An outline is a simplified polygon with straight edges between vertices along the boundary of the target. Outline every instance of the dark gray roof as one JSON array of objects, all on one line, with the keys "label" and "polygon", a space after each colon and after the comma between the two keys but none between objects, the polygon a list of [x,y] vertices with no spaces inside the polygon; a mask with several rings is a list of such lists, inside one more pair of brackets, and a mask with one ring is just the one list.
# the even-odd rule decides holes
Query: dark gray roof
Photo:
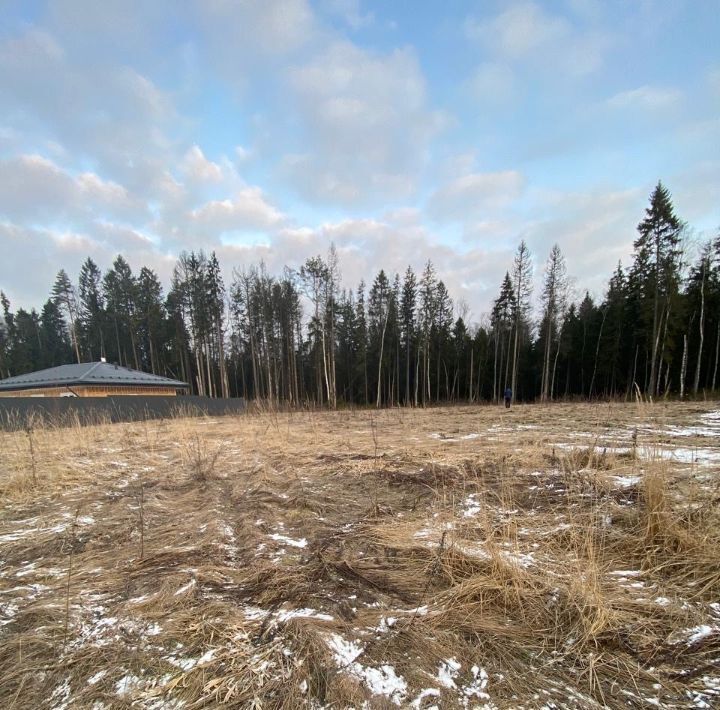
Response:
[{"label": "dark gray roof", "polygon": [[179,388],[188,387],[187,383],[151,374],[104,362],[85,363],[64,365],[0,380],[0,390],[12,390],[21,389],[80,385],[119,386],[125,385],[147,387],[158,386],[172,388]]}]

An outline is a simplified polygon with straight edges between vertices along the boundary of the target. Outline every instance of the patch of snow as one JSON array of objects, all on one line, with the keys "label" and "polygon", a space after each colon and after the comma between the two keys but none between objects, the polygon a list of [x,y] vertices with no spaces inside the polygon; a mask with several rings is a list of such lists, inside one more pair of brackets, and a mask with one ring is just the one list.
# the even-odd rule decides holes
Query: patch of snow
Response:
[{"label": "patch of snow", "polygon": [[60,523],[54,526],[45,528],[28,528],[22,529],[9,533],[0,536],[0,543],[11,542],[17,541],[32,535],[41,535],[64,532],[68,527],[68,523]]},{"label": "patch of snow", "polygon": [[302,608],[304,609],[283,610],[275,613],[279,621],[284,622],[292,618],[313,618],[325,621],[333,621],[334,617],[330,615],[319,612],[311,608]]},{"label": "patch of snow", "polygon": [[641,571],[637,570],[617,570],[609,572],[610,575],[625,577],[637,576],[641,575]]},{"label": "patch of snow", "polygon": [[456,688],[455,679],[461,668],[461,664],[454,658],[450,658],[440,663],[437,674],[438,681],[444,686],[448,688]]},{"label": "patch of snow", "polygon": [[265,610],[257,607],[246,607],[244,610],[245,617],[250,620],[258,620],[263,618],[269,613]]},{"label": "patch of snow", "polygon": [[15,577],[23,577],[28,575],[34,572],[37,567],[37,563],[33,562],[34,563],[29,563],[24,566],[20,571],[16,572]]},{"label": "patch of snow", "polygon": [[622,488],[628,488],[637,485],[641,482],[642,478],[641,476],[613,476],[614,481],[616,486]]},{"label": "patch of snow", "polygon": [[480,512],[481,508],[480,504],[477,500],[476,494],[469,494],[463,503],[464,508],[463,513],[463,517],[467,518],[476,516]]},{"label": "patch of snow", "polygon": [[341,667],[346,666],[354,662],[364,651],[364,647],[351,641],[347,641],[343,636],[333,633],[327,637],[327,642],[334,656],[336,663]]},{"label": "patch of snow", "polygon": [[[439,690],[435,688],[428,688],[421,691],[419,695],[411,702],[410,707],[416,710],[420,710],[422,705],[422,701],[426,698],[431,697],[440,697],[441,694]],[[439,706],[430,706],[433,708],[437,708]]]},{"label": "patch of snow", "polygon": [[103,678],[107,675],[107,670],[101,670],[89,678],[88,677],[87,683],[90,685],[95,685]]},{"label": "patch of snow", "polygon": [[0,627],[12,623],[12,622],[19,611],[19,607],[16,603],[12,602],[7,602],[7,603],[0,605],[0,616],[4,617],[0,619]]},{"label": "patch of snow", "polygon": [[476,697],[482,700],[490,700],[490,696],[485,691],[489,680],[488,675],[484,668],[482,668],[475,665],[470,669],[473,676],[473,681],[462,689],[466,698]]},{"label": "patch of snow", "polygon": [[690,635],[687,640],[689,644],[695,643],[720,630],[720,626],[701,625],[687,631],[691,634]]},{"label": "patch of snow", "polygon": [[699,426],[685,427],[670,425],[665,430],[668,435],[678,437],[714,437],[718,435],[718,428],[712,427],[703,427]]},{"label": "patch of snow", "polygon": [[148,636],[153,636],[158,635],[162,632],[162,628],[156,623],[152,623],[145,629],[144,633]]},{"label": "patch of snow", "polygon": [[198,659],[192,658],[180,658],[172,656],[169,656],[165,658],[168,662],[186,672],[191,670],[198,664]]},{"label": "patch of snow", "polygon": [[71,694],[69,679],[65,679],[62,684],[55,688],[50,698],[50,707],[54,710],[64,710],[70,706]]},{"label": "patch of snow", "polygon": [[357,663],[353,665],[353,674],[364,681],[373,694],[386,696],[395,704],[399,706],[407,693],[407,684],[403,677],[398,675],[392,665],[383,664],[378,668],[368,667],[364,667]]},{"label": "patch of snow", "polygon": [[174,596],[178,596],[188,591],[196,585],[196,581],[193,577],[189,582],[175,592]]},{"label": "patch of snow", "polygon": [[703,466],[707,466],[720,461],[720,451],[715,449],[703,448],[694,448],[674,447],[670,448],[648,447],[643,448],[643,458],[651,460],[668,460],[680,463],[694,464]]},{"label": "patch of snow", "polygon": [[355,660],[365,651],[362,646],[346,639],[338,634],[330,634],[326,638],[335,660],[340,669],[364,682],[373,694],[387,696],[395,705],[400,705],[405,697],[407,690],[407,684],[403,677],[398,675],[393,666],[385,664],[377,668],[364,666]]},{"label": "patch of snow", "polygon": [[392,627],[396,625],[397,621],[397,617],[381,617],[380,624],[373,630],[383,633],[389,631]]},{"label": "patch of snow", "polygon": [[119,696],[124,696],[132,694],[136,690],[142,687],[143,683],[142,679],[137,676],[130,674],[128,674],[116,682],[115,687],[115,693]]},{"label": "patch of snow", "polygon": [[275,533],[275,534],[270,535],[270,538],[274,540],[279,541],[297,548],[303,548],[307,546],[307,541],[304,537],[299,540],[295,540],[286,536]]},{"label": "patch of snow", "polygon": [[211,661],[219,649],[215,648],[216,649],[211,649],[205,652],[197,661],[197,665],[202,665]]}]

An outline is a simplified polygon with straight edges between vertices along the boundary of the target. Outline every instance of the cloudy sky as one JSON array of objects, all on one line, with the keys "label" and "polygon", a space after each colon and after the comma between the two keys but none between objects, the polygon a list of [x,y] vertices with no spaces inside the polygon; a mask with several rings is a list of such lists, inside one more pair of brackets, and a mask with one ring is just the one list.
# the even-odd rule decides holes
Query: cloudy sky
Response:
[{"label": "cloudy sky", "polygon": [[619,258],[626,262],[651,189],[662,178],[696,239],[717,235],[720,219],[720,21],[717,0],[593,0],[440,2],[347,0],[0,0],[0,285],[15,306],[40,306],[61,266],[74,277],[88,255],[105,270],[121,252],[135,269],[151,265],[167,285],[175,256],[184,249],[216,250],[229,280],[233,269],[264,260],[272,273],[337,245],[345,284],[371,279],[380,267],[401,272],[431,259],[454,297],[466,300],[475,321],[487,310],[521,237],[534,254],[538,279],[552,242],[559,242],[578,287],[599,295]]}]

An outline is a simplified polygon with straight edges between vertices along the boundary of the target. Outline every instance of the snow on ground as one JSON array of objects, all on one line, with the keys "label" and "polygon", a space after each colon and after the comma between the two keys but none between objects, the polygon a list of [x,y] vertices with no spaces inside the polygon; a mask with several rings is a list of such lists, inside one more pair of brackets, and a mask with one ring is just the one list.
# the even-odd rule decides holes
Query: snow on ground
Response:
[{"label": "snow on ground", "polygon": [[356,660],[363,654],[365,648],[356,642],[349,641],[339,634],[334,633],[326,636],[326,641],[340,670],[352,675],[363,682],[374,695],[381,695],[386,697],[399,707],[407,695],[407,684],[404,678],[397,674],[393,666],[388,664],[383,664],[378,667],[364,666]]},{"label": "snow on ground", "polygon": [[282,542],[293,547],[302,548],[307,547],[307,540],[303,538],[296,540],[287,536],[275,533],[268,536],[272,539],[276,541]]}]

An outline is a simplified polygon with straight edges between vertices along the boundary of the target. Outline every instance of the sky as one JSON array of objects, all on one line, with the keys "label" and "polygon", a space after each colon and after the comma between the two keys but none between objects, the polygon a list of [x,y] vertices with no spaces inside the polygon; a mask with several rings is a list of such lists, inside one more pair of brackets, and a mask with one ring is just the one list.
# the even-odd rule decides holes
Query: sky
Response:
[{"label": "sky", "polygon": [[137,273],[142,265],[155,269],[167,289],[176,257],[183,250],[217,251],[228,284],[234,272],[264,261],[271,274],[337,247],[344,286],[372,280],[380,268],[402,275],[409,264],[419,273],[429,258],[456,301],[466,304],[470,321],[479,322],[488,311],[521,238],[534,254],[536,294],[551,245],[560,244],[578,296],[586,290],[599,299],[619,259],[627,264],[650,193],[660,179],[667,186],[692,243],[717,236],[720,225],[720,12],[717,0],[581,0],[444,2],[345,0],[0,0],[0,286],[15,307],[41,307],[60,267],[74,278],[88,255],[105,271],[121,253]]}]

